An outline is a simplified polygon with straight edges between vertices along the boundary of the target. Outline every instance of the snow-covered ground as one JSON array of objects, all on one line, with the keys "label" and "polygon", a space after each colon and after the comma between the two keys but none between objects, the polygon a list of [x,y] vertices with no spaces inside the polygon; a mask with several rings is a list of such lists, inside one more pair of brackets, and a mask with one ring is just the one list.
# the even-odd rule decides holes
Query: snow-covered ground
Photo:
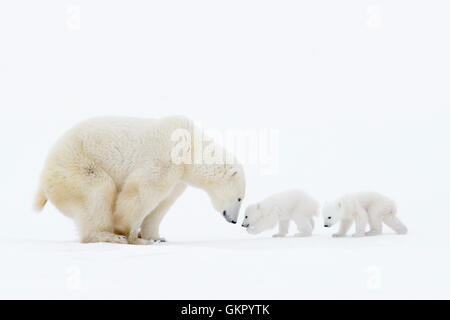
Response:
[{"label": "snow-covered ground", "polygon": [[354,299],[381,298],[450,298],[448,247],[427,247],[422,245],[418,236],[403,237],[391,235],[376,238],[354,239],[334,239],[317,235],[308,239],[289,238],[285,239],[260,238],[252,239],[245,237],[228,239],[179,241],[145,247],[107,244],[81,244],[71,241],[57,241],[28,239],[8,240],[3,239],[0,248],[2,252],[1,298],[94,298],[157,299],[309,299],[350,298]]},{"label": "snow-covered ground", "polygon": [[[149,1],[48,1],[19,0],[0,3],[0,298],[219,298],[230,299],[289,298],[450,298],[450,186],[450,77],[450,2],[446,0],[276,1],[242,0],[218,1],[197,0]],[[246,169],[247,191],[243,207],[276,192],[297,186],[323,202],[349,191],[377,191],[392,197],[398,202],[399,216],[411,232],[405,236],[388,235],[358,239],[334,239],[319,219],[313,238],[272,239],[270,232],[255,236],[247,235],[241,226],[228,224],[213,210],[206,193],[191,188],[178,200],[163,222],[162,231],[168,243],[142,247],[105,244],[79,244],[73,224],[50,204],[38,215],[29,210],[46,154],[56,139],[77,122],[93,116],[115,115],[157,118],[175,114],[187,115],[207,129],[249,131],[258,135],[268,128],[277,134],[274,140],[260,139],[258,147],[269,147],[271,158],[260,152],[255,162],[240,157]],[[263,170],[269,160],[270,172]]]},{"label": "snow-covered ground", "polygon": [[[163,234],[169,237],[167,243],[144,246],[105,244],[81,244],[76,241],[71,222],[57,214],[51,207],[40,216],[29,215],[29,224],[35,226],[36,230],[28,230],[24,236],[1,238],[0,250],[2,254],[0,280],[0,298],[94,298],[157,299],[285,299],[346,298],[361,299],[418,298],[450,298],[450,267],[448,234],[445,229],[435,225],[434,233],[427,232],[427,221],[421,226],[414,226],[408,236],[397,236],[387,229],[385,235],[376,237],[335,239],[331,237],[332,230],[319,227],[311,238],[271,238],[270,232],[257,236],[248,236],[242,228],[225,223],[220,217],[212,212],[203,215],[205,223],[182,217],[179,204],[163,225]],[[47,234],[40,234],[50,225],[55,225],[56,230],[47,229]],[[176,229],[177,222],[185,225],[183,229]]]}]

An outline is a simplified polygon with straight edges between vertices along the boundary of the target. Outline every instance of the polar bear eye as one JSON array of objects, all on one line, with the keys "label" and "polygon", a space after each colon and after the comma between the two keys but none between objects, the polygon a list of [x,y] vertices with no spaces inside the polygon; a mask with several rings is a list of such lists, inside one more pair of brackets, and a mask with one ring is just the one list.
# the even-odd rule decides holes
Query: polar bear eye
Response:
[{"label": "polar bear eye", "polygon": [[331,218],[333,217],[328,217],[329,220],[333,219]]},{"label": "polar bear eye", "polygon": [[241,202],[242,199],[240,198],[238,198],[238,202]]}]

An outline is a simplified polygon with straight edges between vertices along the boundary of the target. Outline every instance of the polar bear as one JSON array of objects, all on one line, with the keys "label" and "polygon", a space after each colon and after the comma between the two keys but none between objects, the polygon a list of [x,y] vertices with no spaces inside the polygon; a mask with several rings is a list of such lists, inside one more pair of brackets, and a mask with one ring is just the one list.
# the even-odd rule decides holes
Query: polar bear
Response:
[{"label": "polar bear", "polygon": [[[325,227],[332,227],[336,222],[340,221],[340,230],[332,237],[344,237],[355,220],[356,230],[352,237],[372,236],[381,234],[382,230],[383,222],[399,234],[407,234],[407,228],[396,216],[397,211],[395,202],[386,196],[373,192],[359,193],[347,194],[336,200],[329,203],[325,203],[322,212]],[[370,226],[370,231],[366,232],[367,222]]]},{"label": "polar bear", "polygon": [[235,158],[214,142],[208,141],[205,148],[222,157],[213,161],[206,161],[203,147],[205,140],[195,142],[193,136],[202,132],[188,119],[178,115],[157,120],[115,117],[90,119],[79,124],[70,130],[58,141],[50,152],[44,166],[34,204],[36,210],[42,210],[48,199],[65,215],[74,219],[76,225],[83,243],[98,242],[105,242],[139,244],[148,244],[154,241],[164,241],[159,234],[159,226],[163,217],[175,201],[183,192],[188,185],[202,189],[207,192],[214,208],[230,223],[236,223],[241,203],[245,195],[245,178],[242,166],[236,162]]},{"label": "polar bear", "polygon": [[244,219],[242,225],[251,234],[257,234],[272,228],[278,223],[279,227],[279,232],[272,237],[283,237],[287,235],[289,227],[290,220],[293,220],[297,226],[299,232],[295,235],[301,237],[311,236],[314,225],[314,216],[317,216],[319,212],[319,205],[317,201],[303,191],[294,189],[283,192],[270,196],[258,203],[249,206],[246,210]]}]

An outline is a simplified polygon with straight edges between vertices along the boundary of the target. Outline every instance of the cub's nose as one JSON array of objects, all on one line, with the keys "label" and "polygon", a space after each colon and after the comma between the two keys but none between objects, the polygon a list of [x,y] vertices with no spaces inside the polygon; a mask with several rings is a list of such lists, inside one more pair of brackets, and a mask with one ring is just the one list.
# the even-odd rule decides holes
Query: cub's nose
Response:
[{"label": "cub's nose", "polygon": [[323,226],[327,228],[330,226],[326,224]]},{"label": "cub's nose", "polygon": [[230,222],[233,224],[236,224],[236,221],[234,220]]}]

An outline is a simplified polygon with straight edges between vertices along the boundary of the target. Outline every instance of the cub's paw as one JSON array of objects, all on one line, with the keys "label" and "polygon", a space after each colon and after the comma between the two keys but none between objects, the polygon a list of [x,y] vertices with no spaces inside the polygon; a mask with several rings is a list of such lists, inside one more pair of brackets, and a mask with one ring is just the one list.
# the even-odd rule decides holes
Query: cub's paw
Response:
[{"label": "cub's paw", "polygon": [[275,238],[279,238],[287,236],[285,235],[287,234],[282,234],[278,233],[276,234],[275,234],[271,237]]},{"label": "cub's paw", "polygon": [[363,237],[366,235],[363,233],[356,233],[351,236],[354,238],[358,238]]},{"label": "cub's paw", "polygon": [[344,234],[336,233],[332,235],[332,237],[337,238],[341,238],[347,236]]},{"label": "cub's paw", "polygon": [[294,237],[308,237],[312,235],[309,233],[298,233],[294,235],[296,236]]},{"label": "cub's paw", "polygon": [[372,230],[365,233],[366,236],[376,236],[381,234],[381,232],[380,231]]}]

